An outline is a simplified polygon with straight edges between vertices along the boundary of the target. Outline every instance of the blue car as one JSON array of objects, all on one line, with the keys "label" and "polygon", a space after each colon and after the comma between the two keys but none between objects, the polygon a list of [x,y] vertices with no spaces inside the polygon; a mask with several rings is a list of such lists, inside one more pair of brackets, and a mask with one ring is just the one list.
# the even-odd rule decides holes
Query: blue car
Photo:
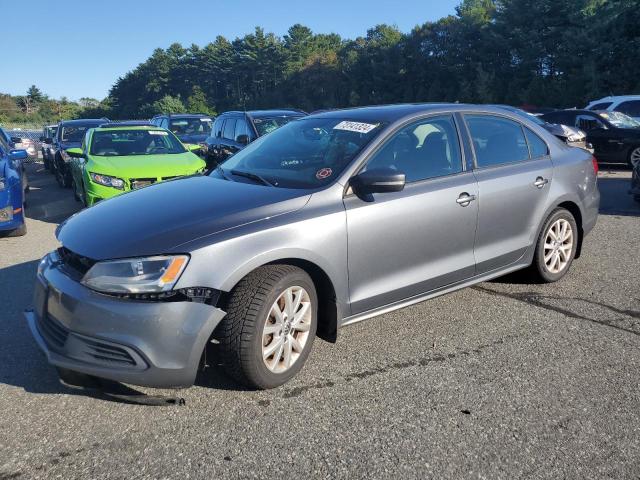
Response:
[{"label": "blue car", "polygon": [[6,234],[7,231],[9,236],[21,236],[26,234],[26,226],[24,212],[25,196],[28,186],[25,172],[23,162],[29,156],[25,150],[14,150],[1,134],[0,137],[0,234]]}]

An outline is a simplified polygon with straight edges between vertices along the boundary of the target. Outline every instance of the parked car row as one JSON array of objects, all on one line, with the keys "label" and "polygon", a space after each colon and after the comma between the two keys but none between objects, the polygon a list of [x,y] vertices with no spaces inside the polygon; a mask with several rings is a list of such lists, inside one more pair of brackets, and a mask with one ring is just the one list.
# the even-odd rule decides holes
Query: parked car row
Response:
[{"label": "parked car row", "polygon": [[595,156],[599,162],[608,163],[617,163],[626,164],[632,167],[640,162],[640,123],[625,114],[615,111],[599,111],[571,109],[556,111],[542,115],[541,118],[549,122],[574,126],[586,132],[587,136],[587,142],[593,146]]},{"label": "parked car row", "polygon": [[[55,232],[61,247],[45,256],[38,267],[33,310],[25,313],[33,337],[63,378],[92,376],[152,387],[190,386],[203,365],[207,350],[215,344],[224,367],[231,377],[253,388],[273,388],[285,383],[304,367],[317,336],[335,342],[338,328],[520,269],[547,283],[562,279],[581,252],[583,240],[596,223],[598,211],[597,164],[590,152],[568,146],[535,119],[504,108],[454,104],[388,105],[304,115],[299,112],[261,117],[257,112],[223,113],[214,124],[210,150],[228,154],[216,141],[236,141],[238,150],[206,175],[189,175],[135,189],[134,182],[148,183],[185,172],[150,174],[135,169],[157,156],[188,157],[188,151],[171,130],[155,125],[103,125],[87,129],[77,145],[66,149],[77,195],[84,194],[93,205],[63,222]],[[63,132],[80,124],[61,124],[56,134],[66,148],[74,137]],[[94,197],[127,189],[135,190],[98,203]],[[194,169],[205,163],[186,162]]]},{"label": "parked car row", "polygon": [[16,149],[13,139],[9,137],[5,130],[0,127],[0,230],[4,235],[19,236],[26,234],[26,225],[24,211],[26,200],[26,195],[29,189],[28,182],[23,162],[28,159],[28,152],[23,149]]}]

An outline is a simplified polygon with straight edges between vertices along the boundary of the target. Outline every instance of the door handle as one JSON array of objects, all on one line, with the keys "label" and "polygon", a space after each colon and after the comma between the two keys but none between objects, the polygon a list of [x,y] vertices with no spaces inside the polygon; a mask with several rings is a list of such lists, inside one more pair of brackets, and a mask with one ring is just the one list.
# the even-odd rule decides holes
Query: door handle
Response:
[{"label": "door handle", "polygon": [[536,180],[533,185],[540,189],[544,187],[547,183],[548,185],[549,180],[540,176],[536,178]]},{"label": "door handle", "polygon": [[460,206],[465,207],[469,205],[472,201],[476,200],[476,196],[475,195],[471,195],[466,192],[464,192],[460,194],[460,195],[456,200],[456,201]]}]

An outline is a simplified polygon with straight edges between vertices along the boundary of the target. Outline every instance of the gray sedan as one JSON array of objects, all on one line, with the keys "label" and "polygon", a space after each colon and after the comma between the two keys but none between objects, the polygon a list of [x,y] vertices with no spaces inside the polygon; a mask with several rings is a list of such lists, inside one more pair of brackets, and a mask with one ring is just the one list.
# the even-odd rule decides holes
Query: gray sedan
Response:
[{"label": "gray sedan", "polygon": [[260,389],[280,386],[302,369],[317,336],[335,342],[338,328],[524,268],[536,281],[553,282],[564,277],[596,221],[600,196],[597,187],[597,163],[587,151],[569,147],[533,121],[500,108],[465,105],[390,105],[386,106],[324,112],[297,120],[249,145],[209,175],[172,180],[109,199],[68,219],[56,232],[62,247],[42,258],[37,275],[34,310],[26,314],[32,333],[49,360],[63,374],[90,375],[133,384],[160,387],[192,385],[207,350],[213,345],[221,352],[226,371],[240,382]]}]

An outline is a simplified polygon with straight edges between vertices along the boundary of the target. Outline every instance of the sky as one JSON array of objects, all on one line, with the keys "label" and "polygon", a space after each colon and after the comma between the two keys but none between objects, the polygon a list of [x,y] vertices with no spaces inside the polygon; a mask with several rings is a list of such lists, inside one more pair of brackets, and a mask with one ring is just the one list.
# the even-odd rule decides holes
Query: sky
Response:
[{"label": "sky", "polygon": [[252,32],[257,25],[282,37],[293,24],[300,23],[309,27],[316,33],[339,33],[344,39],[366,35],[366,30],[380,23],[395,25],[403,32],[408,32],[416,25],[452,14],[461,0],[269,0],[110,0],[99,2],[92,0],[29,0],[28,9],[34,14],[26,16],[14,15],[2,24],[3,52],[9,55],[0,64],[0,93],[23,95],[33,83],[52,98],[68,97],[74,101],[82,97],[104,98],[115,81],[149,57],[155,48],[165,48],[176,41],[186,46],[194,44],[204,46],[221,34],[230,40]]}]

